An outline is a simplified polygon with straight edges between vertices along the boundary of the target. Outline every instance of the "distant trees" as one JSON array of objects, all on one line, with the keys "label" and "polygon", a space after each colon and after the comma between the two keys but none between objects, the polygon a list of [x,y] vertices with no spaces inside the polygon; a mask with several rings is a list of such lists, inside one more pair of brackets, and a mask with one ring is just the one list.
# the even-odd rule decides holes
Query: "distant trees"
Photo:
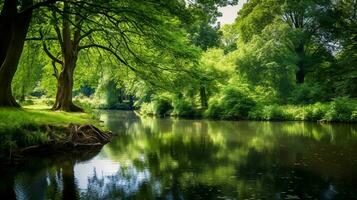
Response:
[{"label": "distant trees", "polygon": [[[192,78],[185,79],[187,88],[177,84],[181,90],[178,94],[169,90],[154,90],[153,100],[151,104],[146,103],[143,110],[149,111],[152,107],[158,106],[157,99],[164,99],[173,106],[172,115],[181,115],[178,113],[191,113],[218,117],[235,116],[242,118],[254,117],[253,109],[261,111],[265,108],[277,104],[313,104],[317,102],[336,101],[344,96],[355,98],[357,93],[357,58],[356,49],[357,2],[353,0],[339,0],[335,1],[323,0],[249,0],[239,12],[234,24],[228,25],[218,28],[209,23],[210,29],[201,28],[195,33],[192,42],[202,49],[200,62],[191,68]],[[346,108],[348,112],[346,119],[351,117],[352,107]],[[344,98],[346,102],[354,102],[353,99]],[[249,117],[249,109],[253,112]]]}]

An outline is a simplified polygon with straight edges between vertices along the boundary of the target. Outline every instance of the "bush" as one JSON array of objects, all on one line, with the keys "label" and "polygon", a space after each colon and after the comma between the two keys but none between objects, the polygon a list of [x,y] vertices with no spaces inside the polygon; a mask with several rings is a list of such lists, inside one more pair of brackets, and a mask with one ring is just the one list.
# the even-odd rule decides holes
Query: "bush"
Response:
[{"label": "bush", "polygon": [[321,120],[326,113],[329,107],[329,104],[323,104],[319,102],[311,105],[302,106],[290,105],[275,105],[263,106],[265,105],[256,106],[254,110],[249,113],[249,119],[258,120],[280,120],[303,121],[314,121]]},{"label": "bush", "polygon": [[165,96],[155,96],[150,103],[142,103],[140,109],[141,114],[146,115],[157,115],[162,116],[170,113],[168,112],[173,109],[170,98]]},{"label": "bush", "polygon": [[144,115],[154,115],[153,103],[149,102],[151,103],[142,103],[140,109],[140,113]]},{"label": "bush", "polygon": [[34,101],[30,99],[27,99],[23,101],[22,100],[21,105],[25,106],[30,105],[34,105]]},{"label": "bush", "polygon": [[173,101],[173,110],[174,108],[172,115],[176,116],[187,117],[192,117],[196,115],[196,112],[193,105],[189,101],[182,98],[175,98]]},{"label": "bush", "polygon": [[214,98],[210,100],[209,107],[206,112],[206,116],[213,118],[236,119],[248,118],[248,113],[253,109],[255,105],[255,101],[254,101],[249,97],[239,90],[235,88],[227,87],[222,92],[222,94],[220,94],[221,98]]},{"label": "bush", "polygon": [[356,122],[357,122],[357,111],[353,111],[351,117],[351,121]]},{"label": "bush", "polygon": [[42,102],[46,105],[49,106],[53,106],[55,102],[53,99],[44,98],[43,100],[42,98]]},{"label": "bush", "polygon": [[293,104],[308,104],[313,103],[320,99],[323,99],[323,97],[321,93],[321,89],[320,86],[316,85],[301,84],[301,85],[296,86],[296,87],[292,93],[291,97],[289,98],[289,102]]},{"label": "bush", "polygon": [[319,102],[317,103],[315,103],[315,104],[308,107],[309,108],[308,117],[305,119],[312,120],[319,120],[323,119],[324,116],[328,110],[329,106],[327,104],[323,104]]},{"label": "bush", "polygon": [[271,105],[267,106],[262,107],[264,108],[258,107],[256,107],[262,109],[260,110],[255,110],[254,114],[250,114],[249,116],[252,117],[256,118],[254,119],[265,120],[281,120],[285,119],[282,109],[279,106],[275,105]]},{"label": "bush", "polygon": [[332,102],[330,104],[329,108],[327,112],[323,118],[324,120],[332,122],[356,122],[355,112],[357,111],[357,103],[354,101],[346,97],[337,97],[339,98],[334,98]]},{"label": "bush", "polygon": [[169,113],[167,112],[173,109],[173,108],[171,104],[171,100],[167,97],[159,96],[155,96],[152,102],[153,103],[153,107],[154,115],[164,115]]}]

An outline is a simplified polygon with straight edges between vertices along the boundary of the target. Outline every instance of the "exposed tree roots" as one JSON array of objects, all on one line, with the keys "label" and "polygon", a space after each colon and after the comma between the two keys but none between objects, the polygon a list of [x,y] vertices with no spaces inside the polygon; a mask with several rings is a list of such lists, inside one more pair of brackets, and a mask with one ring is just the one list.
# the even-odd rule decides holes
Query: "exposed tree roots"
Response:
[{"label": "exposed tree roots", "polygon": [[32,146],[20,149],[18,153],[23,154],[34,152],[49,151],[63,151],[70,150],[74,148],[87,148],[95,146],[101,146],[109,142],[114,135],[110,132],[104,132],[92,125],[83,125],[71,124],[67,127],[61,127],[48,125],[44,125],[40,128],[49,135],[49,139],[50,139],[48,143],[40,145]]}]

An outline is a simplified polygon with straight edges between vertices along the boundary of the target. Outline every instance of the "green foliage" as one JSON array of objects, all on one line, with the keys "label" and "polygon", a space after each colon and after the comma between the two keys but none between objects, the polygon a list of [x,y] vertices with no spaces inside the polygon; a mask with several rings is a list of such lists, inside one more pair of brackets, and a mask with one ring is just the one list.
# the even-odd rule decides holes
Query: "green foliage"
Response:
[{"label": "green foliage", "polygon": [[257,106],[254,110],[249,113],[249,117],[250,119],[259,120],[282,120],[283,118],[283,113],[281,109],[278,105],[271,105],[267,106]]},{"label": "green foliage", "polygon": [[338,97],[340,98],[335,98],[331,103],[329,109],[325,115],[323,119],[328,121],[343,122],[352,122],[352,121],[356,122],[355,112],[357,111],[357,103],[356,101],[352,101],[346,97]]},{"label": "green foliage", "polygon": [[154,115],[160,115],[158,116],[166,115],[168,112],[169,111],[173,109],[172,105],[171,104],[171,99],[167,97],[163,96],[156,96],[155,98],[154,96],[152,103],[153,103],[153,107]]},{"label": "green foliage", "polygon": [[284,106],[276,105],[261,105],[254,108],[254,110],[249,113],[249,118],[256,120],[275,120],[282,121],[286,120],[297,121],[308,121],[343,122],[356,122],[356,116],[357,104],[356,100],[349,99],[344,97],[340,98],[335,98],[332,102],[328,103],[318,103],[307,105],[282,105]]},{"label": "green foliage", "polygon": [[304,83],[306,84],[297,85],[296,87],[289,98],[289,102],[290,102],[293,104],[310,104],[318,101],[322,99],[323,99],[323,97],[322,88],[317,85],[318,84],[312,85],[311,85]]},{"label": "green foliage", "polygon": [[181,98],[175,97],[172,102],[173,110],[172,114],[173,116],[188,117],[196,116],[197,112],[194,105],[191,104],[193,103],[187,100],[188,99]]},{"label": "green foliage", "polygon": [[142,103],[140,108],[140,112],[145,115],[154,115],[159,116],[170,115],[169,111],[172,111],[173,107],[171,104],[172,104],[172,101],[170,97],[165,95],[157,95],[153,97],[151,101],[146,103]]},{"label": "green foliage", "polygon": [[250,41],[254,35],[260,34],[263,29],[274,20],[275,16],[280,12],[280,1],[272,0],[252,0],[245,4],[239,12],[238,18],[236,19],[237,25],[240,35],[240,40],[244,42]]},{"label": "green foliage", "polygon": [[286,36],[290,34],[290,28],[286,25],[279,23],[275,23],[265,28],[261,36],[254,36],[250,43],[242,46],[238,54],[236,63],[237,65],[237,70],[242,76],[246,77],[250,84],[273,88],[278,92],[276,93],[282,102],[282,98],[286,98],[290,93],[294,85],[294,73],[296,66],[296,56],[292,48],[292,41]]},{"label": "green foliage", "polygon": [[39,79],[41,78],[41,76],[43,65],[42,60],[43,60],[41,52],[40,45],[33,42],[26,42],[25,46],[25,50],[22,56],[16,73],[14,79],[12,83],[13,93],[15,97],[21,101],[24,101],[26,96],[30,95],[36,87]]},{"label": "green foliage", "polygon": [[153,103],[149,102],[151,103],[146,102],[144,103],[142,103],[140,107],[140,113],[144,115],[154,115],[154,112]]},{"label": "green foliage", "polygon": [[235,119],[242,119],[247,117],[250,110],[255,106],[255,102],[249,97],[240,90],[236,88],[226,87],[219,96],[211,99],[209,103],[209,106],[205,114],[207,116],[212,118]]}]

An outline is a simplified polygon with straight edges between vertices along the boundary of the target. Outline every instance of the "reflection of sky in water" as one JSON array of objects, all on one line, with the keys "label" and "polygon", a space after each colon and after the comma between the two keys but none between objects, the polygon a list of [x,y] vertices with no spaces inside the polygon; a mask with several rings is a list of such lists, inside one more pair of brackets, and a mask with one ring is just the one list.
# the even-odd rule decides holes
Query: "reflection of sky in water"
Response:
[{"label": "reflection of sky in water", "polygon": [[101,194],[105,193],[105,188],[115,186],[116,189],[124,190],[128,194],[132,193],[137,191],[142,183],[148,181],[150,178],[150,172],[146,169],[140,171],[133,166],[125,164],[125,168],[124,172],[122,166],[119,162],[115,162],[109,159],[99,155],[95,157],[91,160],[86,162],[79,163],[75,165],[74,169],[77,185],[80,190],[85,191],[88,189],[89,179],[95,177],[99,180],[103,181],[102,189]]}]

